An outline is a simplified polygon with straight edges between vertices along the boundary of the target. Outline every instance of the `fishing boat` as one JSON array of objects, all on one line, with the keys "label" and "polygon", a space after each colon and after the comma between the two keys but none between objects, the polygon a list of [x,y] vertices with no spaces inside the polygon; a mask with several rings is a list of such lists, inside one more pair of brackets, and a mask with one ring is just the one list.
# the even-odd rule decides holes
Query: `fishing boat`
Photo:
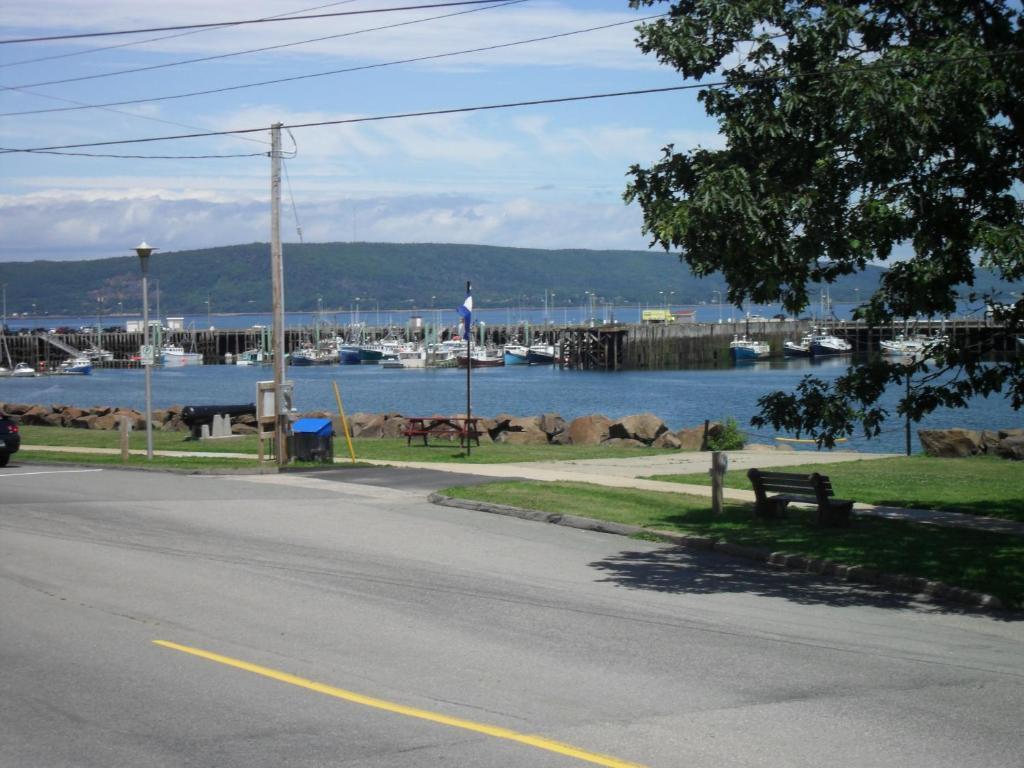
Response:
[{"label": "fishing boat", "polygon": [[503,348],[504,361],[505,365],[511,365],[528,364],[528,354],[529,350],[526,346],[519,344],[506,344]]},{"label": "fishing boat", "polygon": [[543,344],[537,344],[529,346],[527,354],[527,362],[531,365],[539,365],[554,364],[557,360],[557,351],[555,345]]},{"label": "fishing boat", "polygon": [[789,341],[784,342],[783,352],[785,357],[808,358],[812,356],[811,345],[812,334],[808,333],[803,336],[799,342]]},{"label": "fishing boat", "polygon": [[293,350],[289,357],[289,364],[293,366],[303,366],[326,365],[333,364],[338,362],[338,358],[335,352],[328,349],[315,347],[311,345],[306,345],[294,350]]},{"label": "fishing boat", "polygon": [[426,349],[416,346],[407,349],[403,349],[398,352],[396,359],[386,359],[381,363],[382,367],[396,369],[423,368],[426,366]]},{"label": "fishing boat", "polygon": [[899,334],[893,339],[880,341],[880,350],[883,355],[889,357],[915,357],[921,353],[927,341],[923,337],[917,336],[909,337]]},{"label": "fishing boat", "polygon": [[745,335],[741,337],[737,335],[730,344],[729,349],[730,357],[735,361],[754,360],[766,358],[770,356],[770,345],[765,342],[754,340]]},{"label": "fishing boat", "polygon": [[160,356],[162,363],[165,367],[179,367],[199,365],[203,365],[203,358],[202,354],[195,351],[186,351],[182,345],[166,345],[162,347]]},{"label": "fishing boat", "polygon": [[827,332],[812,333],[810,341],[810,350],[813,357],[847,354],[852,351],[852,346],[845,340]]},{"label": "fishing boat", "polygon": [[93,363],[89,357],[83,355],[76,357],[70,358],[61,363],[58,368],[58,373],[68,375],[91,375]]},{"label": "fishing boat", "polygon": [[243,366],[262,365],[269,362],[269,355],[265,354],[262,349],[255,348],[239,353],[234,360],[235,365]]},{"label": "fishing boat", "polygon": [[[501,367],[505,365],[503,351],[492,348],[474,348],[471,353],[471,363],[473,368],[491,367]],[[467,364],[467,358],[464,352],[456,357],[458,366],[464,368]]]}]

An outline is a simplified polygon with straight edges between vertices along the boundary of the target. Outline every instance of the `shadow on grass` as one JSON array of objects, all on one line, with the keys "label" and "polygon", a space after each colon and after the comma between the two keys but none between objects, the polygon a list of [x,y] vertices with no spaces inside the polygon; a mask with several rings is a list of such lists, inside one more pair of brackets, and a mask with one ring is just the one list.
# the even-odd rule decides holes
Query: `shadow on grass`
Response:
[{"label": "shadow on grass", "polygon": [[953,603],[930,601],[922,596],[896,592],[885,588],[836,580],[815,574],[772,569],[764,565],[724,555],[678,547],[648,551],[622,551],[617,555],[589,564],[606,575],[601,581],[627,588],[679,594],[715,594],[734,593],[779,598],[803,605],[825,605],[835,607],[870,607],[921,610],[923,604],[928,611],[962,615],[983,615],[1004,621],[1023,621],[1024,613],[1007,611],[991,612]]}]

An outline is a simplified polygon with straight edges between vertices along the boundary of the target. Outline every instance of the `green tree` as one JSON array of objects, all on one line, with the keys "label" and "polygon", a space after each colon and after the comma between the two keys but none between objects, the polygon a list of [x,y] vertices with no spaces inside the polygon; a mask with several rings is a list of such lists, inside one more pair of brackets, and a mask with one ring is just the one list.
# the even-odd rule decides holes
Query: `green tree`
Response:
[{"label": "green tree", "polygon": [[[1020,6],[1001,1],[899,0],[857,2],[800,0],[691,0],[670,3],[666,17],[638,27],[638,47],[700,84],[699,98],[708,114],[717,119],[726,148],[678,152],[670,145],[651,167],[632,166],[625,199],[641,204],[645,233],[666,250],[676,249],[696,275],[723,274],[731,303],[780,301],[793,312],[809,304],[808,283],[830,282],[879,262],[890,262],[877,291],[857,311],[870,322],[953,313],[958,297],[979,302],[987,298],[971,292],[977,268],[992,268],[1008,282],[1024,279],[1024,207],[1020,198],[1024,150],[1024,36]],[[756,423],[811,434],[827,445],[860,427],[874,436],[887,414],[877,403],[887,385],[917,382],[905,391],[897,412],[915,421],[938,406],[963,406],[973,395],[1003,392],[1018,410],[1024,401],[1024,366],[1020,360],[994,365],[981,363],[985,348],[944,345],[934,362],[919,361],[910,366],[879,362],[854,367],[832,384],[807,376],[796,393],[775,392],[762,398]],[[1024,299],[996,313],[1010,334],[1019,335],[1024,323]],[[656,5],[659,0],[630,0],[633,7]],[[957,286],[967,286],[968,296],[958,296]]]}]

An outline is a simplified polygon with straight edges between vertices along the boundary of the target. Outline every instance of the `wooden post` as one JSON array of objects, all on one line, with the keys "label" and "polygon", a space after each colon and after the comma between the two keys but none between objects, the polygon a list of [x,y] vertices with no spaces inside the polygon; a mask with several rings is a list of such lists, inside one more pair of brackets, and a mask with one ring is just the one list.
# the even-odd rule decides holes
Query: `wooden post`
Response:
[{"label": "wooden post", "polygon": [[130,442],[129,439],[132,426],[131,419],[127,416],[120,417],[120,442],[121,458],[123,462],[127,462],[130,456],[129,447]]},{"label": "wooden post", "polygon": [[724,476],[728,463],[727,455],[723,452],[715,450],[712,454],[712,465],[710,471],[712,487],[712,512],[716,515],[721,515],[723,511],[723,486]]}]

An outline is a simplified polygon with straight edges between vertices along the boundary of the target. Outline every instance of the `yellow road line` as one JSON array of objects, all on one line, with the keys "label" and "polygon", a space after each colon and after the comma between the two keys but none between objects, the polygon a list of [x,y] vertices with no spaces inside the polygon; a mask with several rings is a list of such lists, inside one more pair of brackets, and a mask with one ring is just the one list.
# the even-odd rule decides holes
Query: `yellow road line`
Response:
[{"label": "yellow road line", "polygon": [[215,653],[163,640],[153,640],[156,645],[190,654],[202,658],[340,699],[393,713],[425,720],[516,742],[609,768],[644,768],[639,764],[579,749],[573,746],[538,736],[523,734],[501,727],[488,725],[407,706],[364,695]]}]

